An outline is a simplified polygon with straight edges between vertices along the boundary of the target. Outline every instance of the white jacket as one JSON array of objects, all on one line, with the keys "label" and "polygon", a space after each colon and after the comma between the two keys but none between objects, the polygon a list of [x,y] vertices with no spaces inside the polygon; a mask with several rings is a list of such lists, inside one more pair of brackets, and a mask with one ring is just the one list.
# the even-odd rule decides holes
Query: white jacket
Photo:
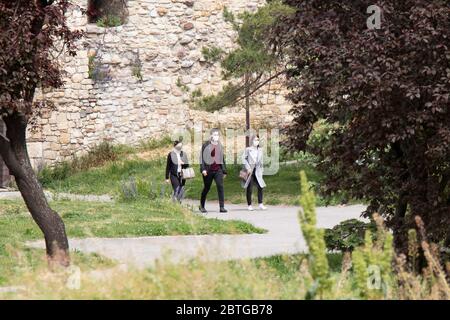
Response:
[{"label": "white jacket", "polygon": [[[244,152],[242,156],[242,163],[249,172],[250,172],[255,168],[253,172],[260,186],[263,188],[266,186],[265,182],[263,178],[263,151],[259,148],[251,147],[247,147]],[[251,174],[245,183],[244,188],[248,188],[247,187],[252,177]]]}]

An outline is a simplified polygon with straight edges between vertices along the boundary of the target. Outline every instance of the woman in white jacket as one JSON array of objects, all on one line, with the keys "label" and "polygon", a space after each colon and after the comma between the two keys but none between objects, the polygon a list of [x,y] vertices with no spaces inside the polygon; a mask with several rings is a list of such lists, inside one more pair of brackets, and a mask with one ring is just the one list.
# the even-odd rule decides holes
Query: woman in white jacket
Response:
[{"label": "woman in white jacket", "polygon": [[263,204],[263,189],[266,185],[263,179],[263,153],[259,146],[259,136],[257,135],[250,138],[250,147],[247,147],[244,152],[242,158],[242,163],[247,171],[250,173],[243,186],[246,190],[246,193],[248,208],[249,211],[253,211],[252,202],[252,194],[253,184],[256,184],[258,191],[258,199],[259,209],[263,210],[267,209]]}]

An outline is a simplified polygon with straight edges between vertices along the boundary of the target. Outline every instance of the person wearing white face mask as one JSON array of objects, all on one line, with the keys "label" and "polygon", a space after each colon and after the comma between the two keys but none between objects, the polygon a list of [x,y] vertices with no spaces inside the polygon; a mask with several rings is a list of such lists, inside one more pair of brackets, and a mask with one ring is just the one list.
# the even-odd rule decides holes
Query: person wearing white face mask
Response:
[{"label": "person wearing white face mask", "polygon": [[177,200],[181,202],[184,195],[184,187],[186,180],[182,176],[182,169],[188,168],[189,166],[187,154],[182,150],[183,145],[181,139],[174,142],[174,147],[172,151],[168,154],[167,158],[165,178],[167,183],[171,183],[173,190],[173,201]]},{"label": "person wearing white face mask", "polygon": [[200,170],[203,177],[204,187],[202,191],[199,210],[203,213],[207,213],[205,206],[206,198],[212,184],[213,179],[215,182],[217,187],[220,209],[220,213],[226,213],[227,211],[224,206],[224,187],[223,180],[226,176],[227,172],[223,147],[219,140],[220,134],[219,129],[215,128],[210,131],[210,139],[203,144],[200,156]]},{"label": "person wearing white face mask", "polygon": [[252,194],[253,184],[256,184],[258,191],[258,199],[259,209],[264,210],[268,209],[263,205],[263,189],[266,185],[266,184],[263,178],[263,153],[259,146],[259,137],[260,136],[256,135],[250,138],[250,147],[247,147],[244,152],[242,158],[242,163],[248,173],[249,173],[247,178],[243,184],[243,186],[246,190],[246,195],[248,207],[249,212],[254,210],[252,204]]}]

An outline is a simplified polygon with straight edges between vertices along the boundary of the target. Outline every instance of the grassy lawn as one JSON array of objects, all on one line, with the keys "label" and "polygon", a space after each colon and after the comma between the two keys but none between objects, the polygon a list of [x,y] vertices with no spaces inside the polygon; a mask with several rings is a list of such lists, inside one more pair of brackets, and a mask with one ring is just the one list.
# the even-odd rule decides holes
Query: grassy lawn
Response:
[{"label": "grassy lawn", "polygon": [[[165,162],[162,158],[149,161],[136,159],[110,162],[102,166],[75,173],[61,179],[57,175],[40,177],[44,187],[59,192],[67,192],[81,194],[109,194],[115,196],[119,196],[122,185],[132,178],[148,182],[156,192],[166,194],[172,191],[170,185],[164,183],[164,176]],[[299,186],[299,170],[305,170],[311,182],[317,185],[322,178],[311,165],[296,163],[298,164],[282,165],[277,174],[264,177],[267,185],[265,189],[265,203],[273,205],[280,204],[298,204]],[[238,175],[241,166],[235,165],[228,165],[228,174],[225,180],[225,200],[234,203],[245,203],[245,190],[241,187]],[[198,165],[193,165],[196,175],[194,179],[187,181],[186,187],[187,197],[193,199],[199,199],[203,184]],[[213,185],[207,199],[217,200],[217,191]],[[330,200],[330,204],[338,204],[342,202],[340,196]],[[317,197],[317,205],[323,205],[327,202],[321,197]],[[252,192],[256,202],[257,191]]]},{"label": "grassy lawn", "polygon": [[[209,262],[194,260],[185,264],[179,264],[162,263],[145,270],[131,270],[127,272],[116,272],[104,282],[90,279],[83,271],[80,290],[69,290],[64,285],[65,277],[55,274],[50,274],[44,269],[29,272],[23,276],[20,283],[26,286],[28,290],[10,294],[0,294],[0,298],[51,299],[304,299],[312,283],[307,271],[302,269],[302,265],[308,260],[306,255],[281,255],[265,258],[223,262]],[[341,254],[329,254],[328,258],[333,273],[338,277],[340,272]],[[35,280],[44,274],[48,280],[42,284]]]},{"label": "grassy lawn", "polygon": [[[74,201],[55,201],[50,204],[63,218],[69,238],[96,237],[119,237],[142,236],[201,234],[219,233],[226,234],[259,233],[265,232],[245,222],[237,221],[223,221],[216,219],[206,219],[193,213],[186,208],[163,201],[135,201],[127,203],[101,203]],[[38,267],[44,263],[44,251],[24,248],[24,242],[29,240],[42,239],[42,235],[36,224],[35,224],[22,201],[15,201],[1,200],[0,205],[0,285],[7,283],[10,278],[26,269]],[[75,263],[88,266],[107,264],[101,257],[74,254]]]},{"label": "grassy lawn", "polygon": [[[70,238],[79,237],[119,237],[173,235],[202,234],[220,233],[225,234],[262,233],[263,231],[247,223],[239,221],[225,221],[217,219],[207,219],[193,213],[186,208],[163,201],[146,202],[138,201],[127,203],[102,203],[75,201],[57,201],[51,203],[52,208],[60,214],[66,225],[67,233]],[[42,238],[41,232],[31,218],[23,202],[2,200],[0,204],[0,237],[8,238],[14,229],[14,235],[24,240],[37,239]]]},{"label": "grassy lawn", "polygon": [[[10,234],[10,237],[5,241],[3,233],[0,242],[0,286],[17,285],[21,285],[23,276],[31,273],[33,274],[39,270],[46,270],[48,266],[44,249],[26,248],[22,242],[13,242],[14,235]],[[82,272],[93,270],[102,270],[110,268],[117,264],[113,261],[97,254],[87,254],[76,251],[71,251],[71,264],[79,267]]]},{"label": "grassy lawn", "polygon": [[61,179],[57,174],[50,174],[40,178],[42,183],[45,188],[61,192],[68,192],[80,194],[104,194],[117,195],[120,191],[121,185],[131,177],[134,177],[157,182],[163,187],[165,164],[164,160],[160,159],[151,161],[139,160],[130,160],[109,162],[102,166],[75,173]]},{"label": "grassy lawn", "polygon": [[[319,180],[317,173],[312,168],[305,165],[296,164],[298,165],[285,165],[281,166],[279,172],[275,175],[270,175],[263,176],[267,186],[264,190],[264,202],[271,205],[282,204],[298,204],[298,199],[300,191],[299,174],[299,170],[305,170],[312,180]],[[228,173],[224,181],[225,195],[225,199],[233,203],[246,203],[246,191],[241,186],[238,176],[241,166],[235,165],[227,165]],[[198,177],[187,182],[187,195],[189,198],[198,199],[203,188],[203,181],[200,175],[198,166],[194,166]],[[216,188],[214,183],[208,195],[208,199],[214,200],[218,199]],[[257,204],[257,190],[254,186],[253,195],[253,202]]]}]

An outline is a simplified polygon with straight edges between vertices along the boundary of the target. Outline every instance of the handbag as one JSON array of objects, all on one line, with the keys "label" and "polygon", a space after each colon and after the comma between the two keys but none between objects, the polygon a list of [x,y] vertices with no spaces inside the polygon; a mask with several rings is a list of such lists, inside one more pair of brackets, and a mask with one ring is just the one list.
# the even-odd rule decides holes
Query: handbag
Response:
[{"label": "handbag", "polygon": [[[247,169],[245,166],[245,164],[241,170],[240,170],[239,174],[239,178],[243,180],[245,182],[251,174],[253,170],[253,167],[251,171],[247,170]],[[245,158],[248,163],[248,158],[247,149],[246,151]]]},{"label": "handbag", "polygon": [[182,175],[183,179],[191,179],[195,177],[195,172],[193,168],[189,167],[188,168],[182,169]]},{"label": "handbag", "polygon": [[250,172],[245,168],[244,168],[240,170],[239,174],[239,178],[245,181],[247,180],[250,174]]}]

